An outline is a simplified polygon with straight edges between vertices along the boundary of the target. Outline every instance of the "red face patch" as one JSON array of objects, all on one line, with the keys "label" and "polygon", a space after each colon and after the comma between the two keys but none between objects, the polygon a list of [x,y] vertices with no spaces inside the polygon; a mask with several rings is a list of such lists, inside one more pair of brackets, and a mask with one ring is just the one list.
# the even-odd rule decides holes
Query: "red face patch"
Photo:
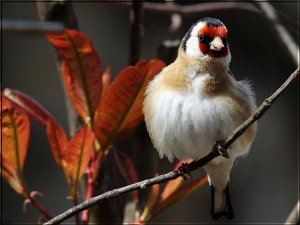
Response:
[{"label": "red face patch", "polygon": [[[225,27],[224,26],[216,27],[208,25],[205,25],[203,28],[198,31],[198,36],[204,35],[205,36],[211,38],[211,40],[217,36],[224,40],[227,38],[227,31]],[[199,47],[202,53],[205,54],[206,54],[212,57],[225,57],[228,53],[228,48],[227,43],[224,43],[225,47],[224,47],[219,51],[214,51],[209,49],[209,47],[208,43],[205,43],[199,42]]]},{"label": "red face patch", "polygon": [[212,38],[218,36],[221,38],[226,38],[227,36],[227,31],[225,27],[224,26],[216,27],[208,25],[205,25],[203,28],[198,31],[198,35],[200,36],[201,35],[206,35],[212,37]]}]

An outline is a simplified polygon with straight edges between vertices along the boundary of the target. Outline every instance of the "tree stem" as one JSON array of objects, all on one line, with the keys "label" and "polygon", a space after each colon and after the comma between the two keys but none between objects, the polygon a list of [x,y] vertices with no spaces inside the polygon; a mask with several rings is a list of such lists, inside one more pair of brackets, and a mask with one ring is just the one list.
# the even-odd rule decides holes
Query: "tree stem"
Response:
[{"label": "tree stem", "polygon": [[143,6],[143,1],[132,1],[132,7],[130,13],[131,24],[130,47],[130,57],[129,61],[130,65],[135,65],[141,58],[142,47],[143,27],[143,13],[144,15]]}]

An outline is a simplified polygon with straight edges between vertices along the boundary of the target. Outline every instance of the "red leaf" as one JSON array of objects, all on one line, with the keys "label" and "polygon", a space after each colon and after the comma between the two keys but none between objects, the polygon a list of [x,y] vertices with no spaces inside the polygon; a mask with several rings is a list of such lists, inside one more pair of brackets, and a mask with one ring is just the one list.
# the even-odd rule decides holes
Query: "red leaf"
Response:
[{"label": "red leaf", "polygon": [[207,175],[206,175],[194,180],[193,180],[182,186],[175,191],[165,199],[158,204],[154,211],[152,215],[154,216],[172,205],[178,201],[182,199],[190,194],[207,182],[208,178]]},{"label": "red leaf", "polygon": [[66,134],[60,125],[54,120],[49,118],[46,125],[46,131],[48,139],[51,149],[52,153],[57,164],[64,170],[63,163],[62,165],[62,161],[64,158],[64,151],[68,142],[67,136]]},{"label": "red leaf", "polygon": [[30,118],[46,127],[46,131],[49,143],[55,160],[58,165],[62,168],[63,151],[64,148],[67,143],[67,136],[62,127],[58,124],[50,113],[45,109],[35,100],[26,94],[16,90],[6,88],[4,91],[4,95],[8,98],[15,104],[16,104],[26,111]]},{"label": "red leaf", "polygon": [[102,94],[102,71],[99,58],[89,38],[83,34],[77,31],[69,29],[65,29],[65,31],[61,34],[56,35],[52,34],[47,34],[47,39],[51,42],[53,46],[57,48],[59,53],[62,58],[62,70],[64,82],[68,95],[74,107],[83,120],[87,123],[91,123],[93,120],[94,114]]},{"label": "red leaf", "polygon": [[[3,159],[13,166],[16,171],[21,171],[24,165],[25,160],[27,151],[30,133],[30,125],[29,120],[27,115],[21,108],[11,104],[6,104],[6,101],[2,101],[2,107],[1,111],[2,117],[1,116],[2,122],[1,120],[2,130],[2,155]],[[4,95],[2,99],[5,99]]]},{"label": "red leaf", "polygon": [[150,80],[161,71],[165,64],[161,61],[157,59],[149,61],[141,61],[134,66],[130,66],[121,71],[110,87],[106,91],[96,111],[95,118],[95,134],[103,149],[104,149],[114,141],[123,137],[137,127],[143,119],[142,107],[144,96],[145,88]]},{"label": "red leaf", "polygon": [[83,174],[87,168],[90,159],[93,151],[93,149],[94,133],[85,125],[77,134],[76,133],[66,147],[65,151],[64,152],[64,158],[66,165],[67,170],[69,175],[72,179],[75,185],[76,185]]},{"label": "red leaf", "polygon": [[24,194],[25,189],[22,183],[22,181],[15,170],[12,165],[10,165],[7,161],[2,158],[1,167],[1,175],[11,186],[16,192],[20,194]]},{"label": "red leaf", "polygon": [[52,117],[37,101],[33,99],[29,96],[17,90],[6,88],[5,88],[3,93],[8,99],[22,108],[26,111],[30,118],[39,123],[45,126],[46,126],[47,120],[50,117]]},{"label": "red leaf", "polygon": [[22,172],[24,165],[27,153],[30,133],[30,125],[28,117],[26,113],[21,108],[16,105],[12,104],[5,96],[2,96],[1,109],[1,151],[2,159],[1,166],[5,172],[0,175],[3,175],[15,190],[19,193],[23,193],[22,182]]}]

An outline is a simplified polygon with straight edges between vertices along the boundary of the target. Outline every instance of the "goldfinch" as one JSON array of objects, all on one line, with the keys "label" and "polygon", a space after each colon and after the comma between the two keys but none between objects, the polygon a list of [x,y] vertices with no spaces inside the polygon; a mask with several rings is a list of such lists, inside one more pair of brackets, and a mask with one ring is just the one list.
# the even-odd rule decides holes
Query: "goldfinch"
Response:
[{"label": "goldfinch", "polygon": [[[217,141],[224,140],[243,122],[253,113],[256,108],[255,98],[251,86],[248,81],[236,81],[229,69],[231,58],[227,37],[228,31],[224,24],[218,19],[206,17],[193,24],[182,40],[178,50],[178,55],[174,62],[163,69],[149,84],[146,89],[143,110],[147,129],[154,146],[161,157],[166,156],[171,162],[174,158],[181,159],[192,159],[197,160],[207,155]],[[234,215],[230,201],[228,183],[231,169],[237,157],[248,154],[256,133],[256,122],[228,148],[229,159],[220,156],[207,163],[204,168],[208,175],[212,195],[211,214],[213,219],[217,219],[223,216],[232,219]]]}]

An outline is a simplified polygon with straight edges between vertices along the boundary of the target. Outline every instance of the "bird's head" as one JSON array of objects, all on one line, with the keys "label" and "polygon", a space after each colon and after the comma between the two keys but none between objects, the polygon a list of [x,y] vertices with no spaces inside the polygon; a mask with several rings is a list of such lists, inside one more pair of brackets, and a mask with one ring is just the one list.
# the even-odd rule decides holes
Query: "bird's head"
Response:
[{"label": "bird's head", "polygon": [[201,19],[195,24],[190,28],[183,39],[181,47],[183,48],[183,50],[188,57],[194,60],[201,60],[218,61],[227,66],[228,66],[231,60],[231,56],[227,40],[227,29],[223,23],[219,20],[214,18],[206,17]]}]

